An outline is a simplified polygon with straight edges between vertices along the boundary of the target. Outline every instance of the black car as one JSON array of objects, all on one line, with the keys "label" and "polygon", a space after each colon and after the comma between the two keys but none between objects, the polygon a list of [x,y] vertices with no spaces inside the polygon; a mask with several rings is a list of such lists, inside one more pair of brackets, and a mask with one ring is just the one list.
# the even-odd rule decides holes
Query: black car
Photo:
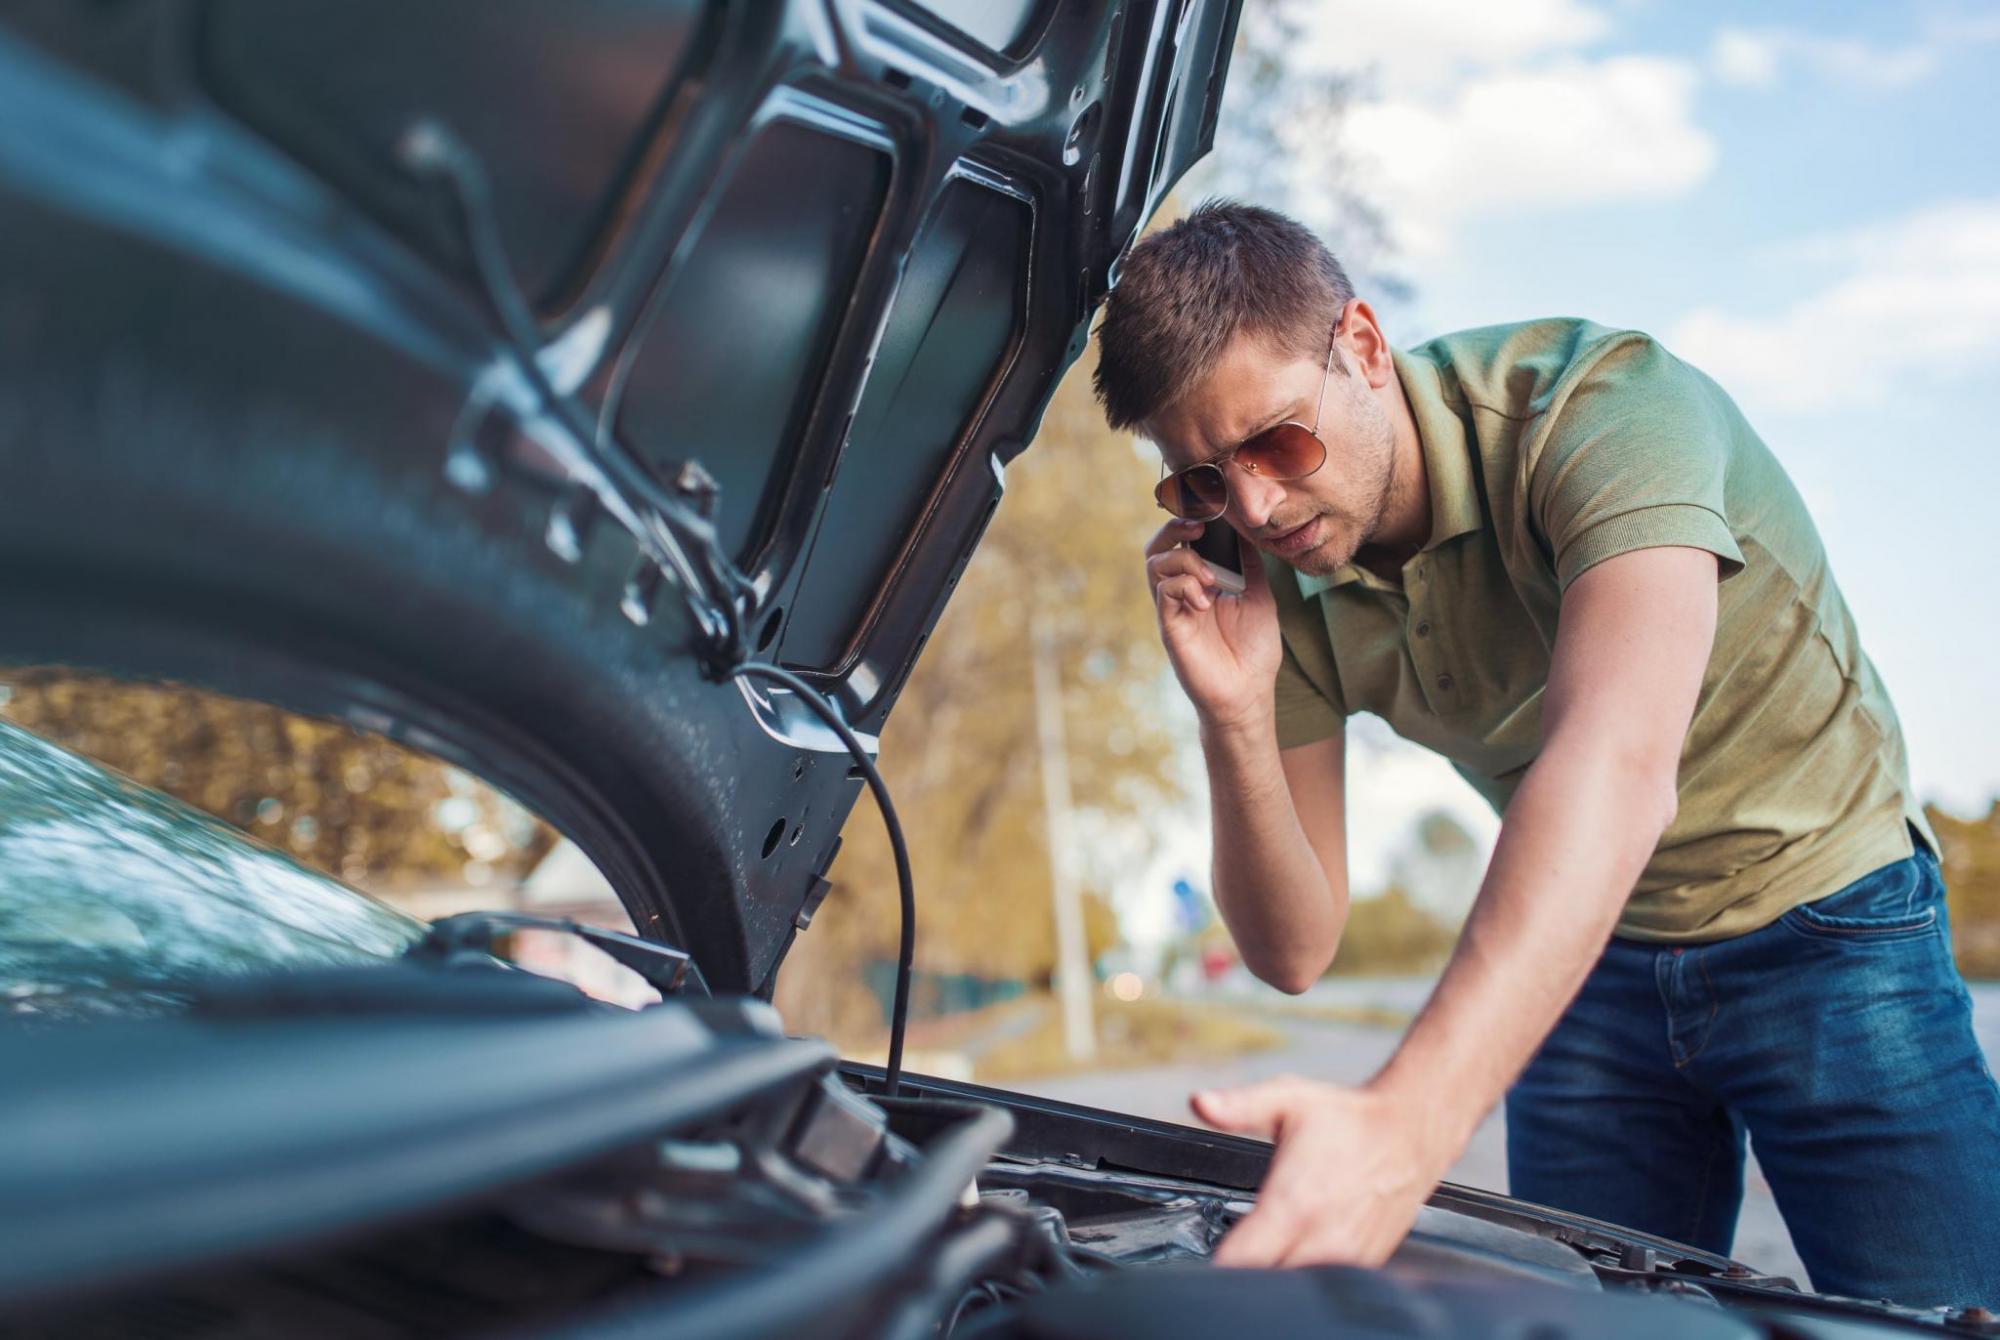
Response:
[{"label": "black car", "polygon": [[[1241,0],[566,0],[9,0],[0,6],[0,658],[202,685],[409,741],[513,794],[583,848],[628,908],[639,936],[572,928],[654,986],[659,1004],[619,1010],[494,958],[505,915],[413,922],[170,801],[10,727],[0,742],[0,1335],[1209,1336],[1253,1326],[1280,1335],[1786,1336],[1995,1331],[1990,1320],[1816,1297],[1717,1256],[1492,1194],[1444,1186],[1385,1270],[1214,1271],[1205,1258],[1254,1197],[1267,1145],[910,1074],[839,1062],[826,1044],[787,1036],[767,1000],[788,946],[811,920],[880,729],[1134,234],[1211,140]],[[905,987],[915,894],[903,878]]]}]

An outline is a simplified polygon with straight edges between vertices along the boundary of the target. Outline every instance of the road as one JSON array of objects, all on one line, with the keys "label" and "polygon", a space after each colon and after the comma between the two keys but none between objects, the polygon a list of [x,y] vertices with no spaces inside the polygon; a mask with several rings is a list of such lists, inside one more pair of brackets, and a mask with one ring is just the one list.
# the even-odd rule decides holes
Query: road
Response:
[{"label": "road", "polygon": [[[1177,1122],[1192,1122],[1186,1105],[1188,1092],[1197,1087],[1220,1087],[1292,1073],[1344,1083],[1358,1083],[1374,1073],[1395,1047],[1400,1033],[1392,1029],[1302,1020],[1278,1021],[1288,1040],[1283,1048],[1218,1062],[1095,1072],[1008,1083],[1010,1087],[1066,1101]],[[1755,1268],[1807,1281],[1776,1204],[1753,1157],[1746,1174],[1745,1197],[1732,1256]],[[1331,980],[1307,998],[1317,1003],[1371,1006],[1408,1011],[1421,1004],[1430,984],[1421,979]],[[1447,1176],[1452,1182],[1505,1192],[1507,1186],[1504,1117],[1497,1110],[1478,1130],[1466,1152]],[[2000,983],[1974,986],[1976,1024],[1988,1057],[2000,1056]]]}]

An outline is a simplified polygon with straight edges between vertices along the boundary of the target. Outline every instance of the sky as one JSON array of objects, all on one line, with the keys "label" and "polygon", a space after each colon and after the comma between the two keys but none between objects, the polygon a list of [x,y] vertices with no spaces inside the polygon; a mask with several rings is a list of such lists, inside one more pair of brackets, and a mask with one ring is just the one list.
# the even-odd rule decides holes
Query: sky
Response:
[{"label": "sky", "polygon": [[[1393,341],[1406,347],[1449,329],[1562,314],[1648,331],[1728,388],[1791,475],[1812,510],[1868,652],[1894,697],[1908,739],[1918,796],[1961,815],[1982,814],[2000,793],[2000,285],[2000,2],[1703,4],[1692,0],[1308,0],[1300,71],[1359,75],[1337,153],[1292,153],[1293,180],[1272,183],[1272,203],[1307,199],[1335,173],[1381,210],[1393,249],[1386,266],[1410,285],[1409,297],[1378,304]],[[1356,888],[1378,882],[1416,814],[1442,806],[1490,840],[1493,818],[1443,764],[1369,724],[1359,729],[1350,785]]]}]

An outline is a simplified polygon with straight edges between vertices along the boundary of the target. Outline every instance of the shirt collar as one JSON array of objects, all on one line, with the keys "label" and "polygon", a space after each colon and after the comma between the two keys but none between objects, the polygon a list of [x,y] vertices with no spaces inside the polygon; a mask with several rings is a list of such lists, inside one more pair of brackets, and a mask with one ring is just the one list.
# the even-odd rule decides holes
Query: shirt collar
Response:
[{"label": "shirt collar", "polygon": [[[1421,550],[1428,551],[1481,527],[1482,512],[1465,423],[1445,399],[1436,365],[1421,355],[1392,349],[1393,361],[1411,410],[1425,461],[1433,531]],[[1299,590],[1309,600],[1330,589],[1358,581],[1373,586],[1380,582],[1351,562],[1322,577],[1295,571]]]}]

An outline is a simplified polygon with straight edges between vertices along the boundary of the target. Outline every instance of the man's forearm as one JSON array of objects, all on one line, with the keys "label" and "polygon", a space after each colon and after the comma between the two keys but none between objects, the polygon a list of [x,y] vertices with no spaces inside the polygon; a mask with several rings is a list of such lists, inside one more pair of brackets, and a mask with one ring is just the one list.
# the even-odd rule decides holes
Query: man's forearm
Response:
[{"label": "man's forearm", "polygon": [[1672,776],[1634,766],[1614,752],[1588,744],[1548,748],[1528,772],[1508,809],[1493,860],[1456,952],[1427,1005],[1373,1087],[1410,1096],[1437,1125],[1433,1138],[1459,1147],[1525,1066],[1567,1006],[1601,953],[1626,899],[1673,815]]},{"label": "man's forearm", "polygon": [[1594,963],[1674,814],[1678,768],[1714,639],[1719,560],[1703,548],[1659,547],[1615,555],[1584,570],[1566,590],[1541,711],[1542,748],[1507,809],[1499,843],[1465,933],[1436,991],[1389,1064],[1367,1085],[1351,1088],[1288,1077],[1193,1098],[1198,1114],[1227,1131],[1276,1140],[1277,1149],[1258,1202],[1216,1250],[1219,1265],[1269,1266],[1341,1262],[1373,1266],[1387,1260],[1476,1126],[1550,1032]]},{"label": "man's forearm", "polygon": [[1214,860],[1213,885],[1216,903],[1247,965],[1261,978],[1285,990],[1297,992],[1321,975],[1334,952],[1346,919],[1347,899],[1344,881],[1336,888],[1302,830],[1282,769],[1273,721],[1261,719],[1247,724],[1220,726],[1204,723],[1201,738],[1210,781]]}]

